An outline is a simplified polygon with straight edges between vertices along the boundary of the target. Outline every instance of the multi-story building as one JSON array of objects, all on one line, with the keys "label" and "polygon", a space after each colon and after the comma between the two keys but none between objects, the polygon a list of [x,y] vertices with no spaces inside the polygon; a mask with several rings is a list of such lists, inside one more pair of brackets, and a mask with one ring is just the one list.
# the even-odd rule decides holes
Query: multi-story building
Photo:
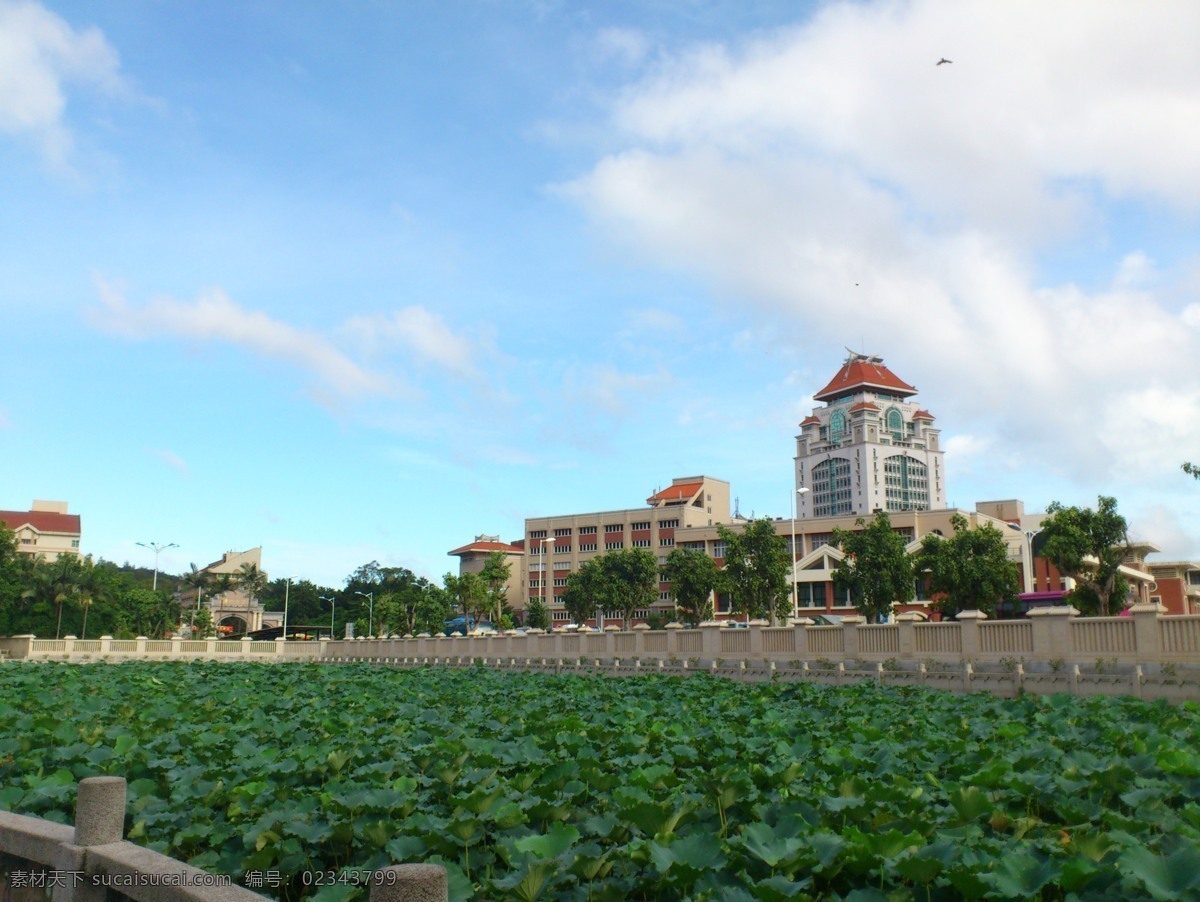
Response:
[{"label": "multi-story building", "polygon": [[0,510],[0,522],[15,533],[18,552],[30,555],[41,555],[45,561],[54,561],[61,555],[80,556],[81,528],[81,517],[76,514],[68,514],[68,502],[35,500],[29,511],[10,511]]},{"label": "multi-story building", "polygon": [[[648,507],[526,519],[525,527],[524,603],[536,597],[545,600],[554,623],[568,623],[569,617],[560,599],[566,589],[568,576],[594,557],[605,552],[631,548],[642,548],[651,551],[662,564],[676,545],[676,536],[679,530],[730,522],[730,487],[728,482],[706,476],[673,478],[671,485],[652,494],[647,500]],[[667,583],[660,581],[658,602],[649,609],[637,612],[637,617],[645,619],[654,611],[674,611]]]},{"label": "multi-story building", "polygon": [[944,454],[939,445],[939,431],[931,426],[935,417],[911,400],[918,390],[893,374],[878,357],[851,352],[838,373],[813,398],[826,403],[801,422],[801,433],[796,437],[795,484],[798,493],[797,516],[801,519],[869,514],[878,509],[890,512],[945,509],[946,505]]},{"label": "multi-story building", "polygon": [[283,612],[266,612],[257,599],[252,599],[244,588],[238,585],[237,578],[248,565],[261,569],[262,548],[257,547],[244,551],[228,551],[218,560],[201,569],[212,578],[208,588],[200,592],[195,589],[184,589],[178,595],[181,608],[186,611],[199,607],[209,609],[217,633],[236,636],[266,628],[281,626]]},{"label": "multi-story building", "polygon": [[1200,614],[1200,562],[1170,561],[1168,562],[1147,562],[1145,566],[1155,580],[1154,585],[1150,590],[1150,601],[1159,603],[1165,606],[1168,614]]},{"label": "multi-story building", "polygon": [[501,542],[499,535],[477,535],[472,543],[453,550],[447,553],[460,559],[459,573],[481,573],[490,555],[498,553],[502,554],[510,565],[510,574],[505,586],[505,598],[507,604],[516,610],[524,608],[523,591],[525,548],[522,540],[512,543]]}]

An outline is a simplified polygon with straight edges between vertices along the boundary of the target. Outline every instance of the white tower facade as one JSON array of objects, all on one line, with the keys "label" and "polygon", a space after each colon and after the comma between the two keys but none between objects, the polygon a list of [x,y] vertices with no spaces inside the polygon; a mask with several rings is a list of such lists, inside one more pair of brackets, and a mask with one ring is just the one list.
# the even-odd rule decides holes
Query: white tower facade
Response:
[{"label": "white tower facade", "polygon": [[946,505],[944,458],[933,416],[913,401],[918,389],[897,378],[883,363],[882,358],[851,352],[840,370],[813,399],[825,403],[800,423],[801,434],[796,437],[795,482],[797,490],[808,489],[798,496],[797,516],[801,518],[872,514],[875,510],[896,511],[944,509]]}]

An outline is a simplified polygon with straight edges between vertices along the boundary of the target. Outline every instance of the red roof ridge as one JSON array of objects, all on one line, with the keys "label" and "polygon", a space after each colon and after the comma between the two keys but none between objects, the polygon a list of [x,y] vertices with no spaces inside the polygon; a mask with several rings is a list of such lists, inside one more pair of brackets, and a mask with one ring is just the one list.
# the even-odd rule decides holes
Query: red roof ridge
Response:
[{"label": "red roof ridge", "polygon": [[830,400],[850,393],[859,388],[874,388],[905,397],[916,393],[917,389],[895,376],[882,362],[882,358],[856,354],[852,354],[845,362],[838,372],[822,390],[813,396],[815,400],[822,401]]},{"label": "red roof ridge", "polygon": [[934,420],[936,419],[929,411],[925,410],[919,410],[913,415],[913,419],[923,419]]},{"label": "red roof ridge", "polygon": [[817,424],[821,422],[819,417],[815,415],[810,415],[803,420],[800,424],[802,426]]},{"label": "red roof ridge", "polygon": [[0,522],[5,523],[8,529],[15,531],[25,526],[29,526],[41,533],[79,534],[81,530],[80,514],[65,514],[47,511],[0,511]]},{"label": "red roof ridge", "polygon": [[674,484],[658,492],[647,499],[647,503],[666,500],[690,499],[704,487],[702,482]]},{"label": "red roof ridge", "polygon": [[509,553],[516,553],[523,552],[523,546],[518,546],[513,544],[500,542],[473,542],[448,552],[448,555],[454,555],[463,554],[474,551],[485,551],[492,552],[499,551]]},{"label": "red roof ridge", "polygon": [[878,411],[881,409],[876,405],[869,401],[863,401],[850,408],[850,412],[855,412],[861,410],[873,410]]}]

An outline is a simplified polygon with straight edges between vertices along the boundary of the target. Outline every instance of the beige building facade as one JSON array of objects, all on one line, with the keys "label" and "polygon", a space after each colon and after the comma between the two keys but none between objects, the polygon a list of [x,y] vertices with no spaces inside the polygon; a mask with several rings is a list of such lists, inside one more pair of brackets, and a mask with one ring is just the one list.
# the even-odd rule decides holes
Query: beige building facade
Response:
[{"label": "beige building facade", "polygon": [[[670,485],[647,497],[647,507],[527,519],[525,525],[524,608],[532,598],[540,598],[547,604],[553,625],[567,624],[570,618],[561,601],[570,574],[577,571],[589,560],[608,551],[641,548],[651,551],[661,565],[676,546],[678,534],[685,529],[712,526],[730,521],[730,484],[723,480],[701,475],[675,478]],[[653,613],[670,613],[675,608],[669,596],[669,584],[660,581],[658,601],[648,609],[637,612],[637,619],[645,619]],[[621,615],[606,612],[605,616],[614,619]]]},{"label": "beige building facade", "polygon": [[878,509],[890,512],[946,509],[945,459],[933,416],[913,401],[917,389],[897,377],[883,363],[882,358],[851,352],[839,371],[813,398],[826,403],[801,422],[794,461],[798,519],[851,515],[867,515]]},{"label": "beige building facade", "polygon": [[251,565],[261,570],[262,550],[260,546],[243,551],[229,551],[223,554],[221,559],[208,565],[200,570],[212,578],[208,590],[186,589],[179,594],[179,603],[184,611],[202,608],[209,610],[218,635],[237,635],[279,625],[283,615],[265,611],[257,599],[252,600],[245,589],[239,586],[236,581],[244,566]]},{"label": "beige building facade", "polygon": [[48,562],[56,561],[61,555],[81,557],[81,519],[79,515],[68,513],[68,502],[35,500],[29,511],[0,511],[0,522],[15,533],[18,552],[33,556],[39,555]]},{"label": "beige building facade", "polygon": [[505,603],[517,610],[524,608],[522,596],[525,550],[521,539],[514,543],[502,542],[499,535],[491,535],[482,534],[476,536],[473,542],[453,550],[448,553],[459,558],[459,575],[470,573],[481,573],[491,555],[498,553],[503,555],[510,566],[509,577],[505,584]]}]

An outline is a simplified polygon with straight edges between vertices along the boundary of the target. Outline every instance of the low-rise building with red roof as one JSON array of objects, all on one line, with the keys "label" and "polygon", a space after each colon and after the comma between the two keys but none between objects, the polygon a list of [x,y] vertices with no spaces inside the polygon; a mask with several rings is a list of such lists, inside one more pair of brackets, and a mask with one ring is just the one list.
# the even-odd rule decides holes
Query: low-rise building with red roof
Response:
[{"label": "low-rise building with red roof", "polygon": [[16,511],[0,510],[0,522],[15,533],[18,552],[30,555],[40,555],[47,561],[54,561],[61,555],[81,556],[81,519],[79,515],[68,513],[68,502],[34,500],[30,511]]}]

